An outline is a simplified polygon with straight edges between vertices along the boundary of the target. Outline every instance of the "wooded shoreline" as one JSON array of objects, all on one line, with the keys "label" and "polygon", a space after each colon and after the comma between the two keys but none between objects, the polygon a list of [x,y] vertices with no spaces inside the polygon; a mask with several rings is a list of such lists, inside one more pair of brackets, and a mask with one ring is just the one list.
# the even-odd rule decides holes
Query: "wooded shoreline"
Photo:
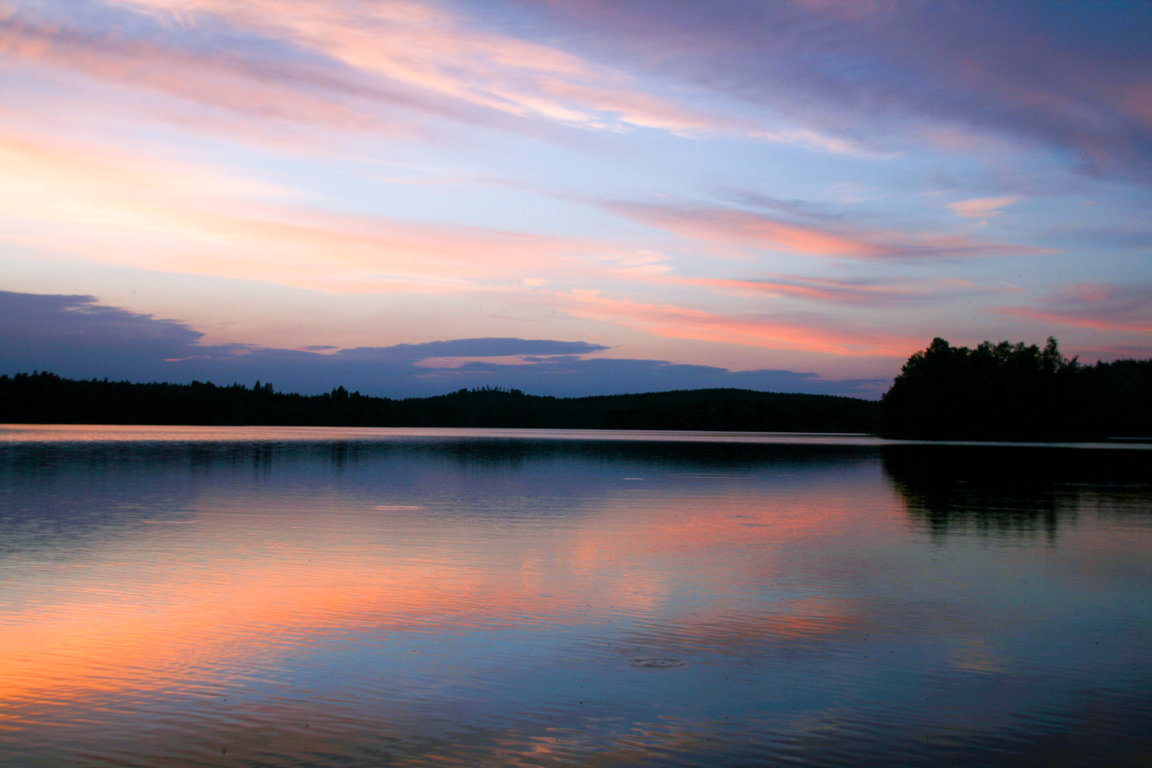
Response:
[{"label": "wooded shoreline", "polygon": [[219,385],[195,381],[189,384],[115,382],[107,380],[70,380],[44,371],[0,376],[0,423],[288,426],[436,427],[675,430],[762,432],[861,433],[899,439],[1023,441],[1071,441],[1152,437],[1152,360],[1123,360],[1086,366],[1061,355],[1053,338],[1044,346],[985,342],[969,350],[937,338],[924,350],[913,354],[880,402],[841,396],[766,392],[738,389],[707,389],[580,397],[540,396],[503,388],[463,389],[440,396],[400,399],[368,396],[339,387],[316,396],[279,392],[269,383]]},{"label": "wooded shoreline", "polygon": [[567,398],[530,395],[515,389],[484,388],[458,391],[439,396],[402,399],[364,396],[341,387],[316,396],[279,392],[270,384],[220,386],[201,382],[185,384],[115,382],[103,380],[68,380],[50,373],[0,375],[0,423],[146,424],[183,425],[545,428],[828,432],[875,433],[879,426],[880,403],[855,398],[821,395],[770,393],[736,389],[713,389]]}]

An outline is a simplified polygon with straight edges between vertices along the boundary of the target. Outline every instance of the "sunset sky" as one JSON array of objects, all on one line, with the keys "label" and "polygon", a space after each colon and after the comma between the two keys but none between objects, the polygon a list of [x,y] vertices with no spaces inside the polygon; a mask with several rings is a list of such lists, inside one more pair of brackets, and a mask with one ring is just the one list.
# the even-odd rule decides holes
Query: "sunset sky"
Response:
[{"label": "sunset sky", "polygon": [[0,0],[0,373],[47,369],[69,377],[218,382],[270,380],[281,390],[317,392],[342,384],[370,395],[434,395],[467,386],[514,386],[536,394],[576,395],[714,386],[880,396],[907,357],[937,336],[968,346],[985,339],[1041,343],[1050,335],[1083,361],[1152,356],[1152,4],[1136,2],[828,0]]}]

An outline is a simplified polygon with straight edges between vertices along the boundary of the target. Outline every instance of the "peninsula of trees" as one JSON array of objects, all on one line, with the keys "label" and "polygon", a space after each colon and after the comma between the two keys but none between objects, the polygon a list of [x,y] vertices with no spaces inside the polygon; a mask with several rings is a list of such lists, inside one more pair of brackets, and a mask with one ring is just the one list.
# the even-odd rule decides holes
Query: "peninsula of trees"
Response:
[{"label": "peninsula of trees", "polygon": [[1056,340],[1050,337],[1043,349],[1035,345],[983,342],[974,348],[954,347],[942,338],[935,338],[928,348],[911,356],[882,401],[881,432],[883,437],[913,439],[1053,441],[1152,436],[1152,360],[1124,360],[1085,366],[1060,354]]}]

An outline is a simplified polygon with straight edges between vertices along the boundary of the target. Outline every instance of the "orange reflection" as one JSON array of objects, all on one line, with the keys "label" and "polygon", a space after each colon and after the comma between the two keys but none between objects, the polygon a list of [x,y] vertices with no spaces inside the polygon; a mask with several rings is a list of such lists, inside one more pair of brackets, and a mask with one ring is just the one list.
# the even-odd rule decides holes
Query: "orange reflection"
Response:
[{"label": "orange reflection", "polygon": [[[242,509],[220,498],[205,499],[206,512],[195,525],[155,526],[156,533],[104,552],[104,566],[85,565],[93,577],[81,588],[66,575],[43,590],[45,604],[8,619],[0,630],[0,699],[12,704],[49,698],[71,700],[128,689],[145,690],[226,686],[230,676],[324,642],[326,633],[363,631],[456,634],[483,627],[595,625],[610,613],[664,628],[659,642],[712,650],[763,642],[766,635],[792,639],[838,635],[857,622],[851,604],[809,597],[780,599],[736,619],[722,604],[705,609],[678,606],[674,596],[686,577],[715,596],[732,583],[758,583],[764,574],[786,568],[786,555],[823,536],[842,536],[861,526],[859,506],[867,502],[846,485],[841,496],[825,493],[817,507],[805,496],[709,493],[685,497],[591,502],[575,528],[561,527],[510,542],[491,539],[483,523],[404,509],[393,518],[361,510],[335,534],[320,522],[326,514],[347,515],[347,500],[319,495],[306,499],[266,496]],[[172,545],[165,537],[177,537],[179,551],[195,553],[180,562],[156,562],[154,553]],[[276,528],[251,523],[251,515],[267,515]],[[743,556],[711,557],[716,550],[739,550]],[[238,530],[235,517],[249,517]]]}]

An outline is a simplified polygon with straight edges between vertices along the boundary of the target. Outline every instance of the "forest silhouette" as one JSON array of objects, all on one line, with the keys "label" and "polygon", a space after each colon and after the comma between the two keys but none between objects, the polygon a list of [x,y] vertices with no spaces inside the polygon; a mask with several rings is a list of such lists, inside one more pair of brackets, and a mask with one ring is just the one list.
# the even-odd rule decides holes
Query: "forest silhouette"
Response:
[{"label": "forest silhouette", "polygon": [[928,348],[911,356],[882,400],[881,436],[904,439],[1077,441],[1115,437],[1152,436],[1152,360],[1122,360],[1085,366],[1060,354],[1057,341],[1050,336],[1045,346],[984,341],[974,348],[954,347],[942,338],[934,339]]},{"label": "forest silhouette", "polygon": [[935,536],[964,532],[1003,537],[1038,536],[1054,537],[1061,525],[1074,521],[1087,505],[1107,504],[1113,514],[1141,514],[1140,505],[1127,503],[1150,477],[1146,451],[1120,450],[1089,450],[1073,451],[1050,448],[1023,448],[1009,444],[994,445],[954,443],[927,446],[921,443],[889,443],[881,448],[882,463],[887,475],[903,499],[906,512],[919,527]]},{"label": "forest silhouette", "polygon": [[516,389],[489,388],[463,389],[441,396],[401,399],[366,396],[340,386],[318,396],[279,392],[270,383],[220,385],[195,381],[189,384],[115,382],[107,380],[70,380],[45,371],[0,376],[0,423],[28,423],[346,426],[617,429],[872,433],[891,438],[941,440],[1077,440],[1152,436],[1152,360],[1123,360],[1086,366],[1062,356],[1053,337],[1043,346],[985,342],[970,350],[937,338],[925,349],[912,355],[880,402],[848,397],[716,389],[565,398],[530,395]]},{"label": "forest silhouette", "polygon": [[188,384],[110,382],[106,380],[68,380],[47,372],[0,377],[0,421],[8,423],[53,423],[439,427],[845,432],[873,433],[879,425],[879,402],[827,395],[784,394],[735,389],[712,389],[569,398],[528,395],[517,389],[488,388],[464,389],[441,396],[398,400],[362,395],[342,387],[314,396],[277,392],[271,384],[218,386],[200,382]]}]

